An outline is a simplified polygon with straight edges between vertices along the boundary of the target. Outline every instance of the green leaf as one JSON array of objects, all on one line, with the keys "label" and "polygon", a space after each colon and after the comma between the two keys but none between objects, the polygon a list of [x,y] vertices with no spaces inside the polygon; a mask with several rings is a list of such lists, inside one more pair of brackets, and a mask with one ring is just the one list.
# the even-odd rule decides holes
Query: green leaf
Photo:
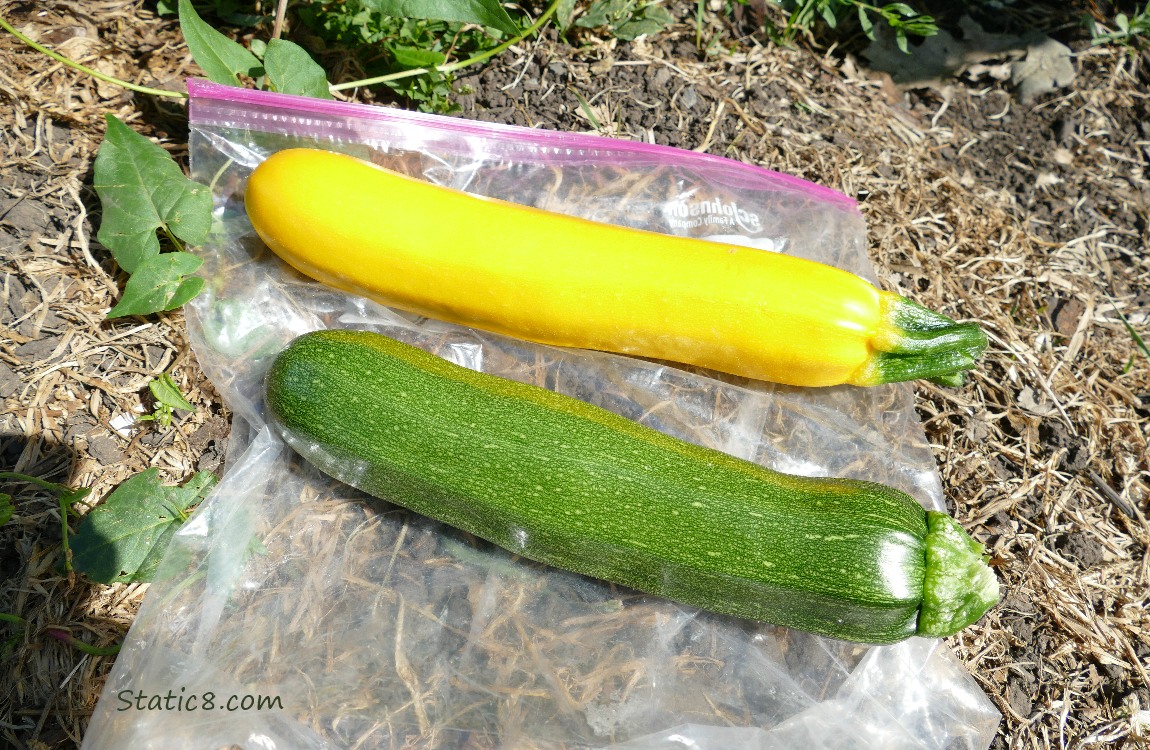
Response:
[{"label": "green leaf", "polygon": [[332,99],[325,71],[302,47],[291,42],[280,39],[273,39],[268,43],[264,61],[268,88],[278,92],[328,99]]},{"label": "green leaf", "polygon": [[874,40],[875,38],[875,34],[872,20],[866,10],[862,6],[858,6],[858,11],[859,23],[864,33],[869,39]]},{"label": "green leaf", "polygon": [[158,468],[153,467],[126,480],[101,504],[88,513],[71,541],[73,568],[102,583],[149,581],[174,531],[186,518],[185,510],[203,498],[218,481],[210,472],[199,472],[182,487],[162,486]]},{"label": "green leaf", "polygon": [[106,136],[94,163],[94,186],[104,211],[97,239],[110,250],[121,268],[130,273],[161,252],[156,230],[164,229],[185,242],[195,245],[205,242],[211,227],[212,198],[208,188],[188,179],[166,151],[134,131],[112,115],[108,115]]},{"label": "green leaf", "polygon": [[883,6],[883,12],[890,17],[890,14],[895,13],[907,18],[917,16],[918,12],[905,3],[895,2]]},{"label": "green leaf", "polygon": [[601,124],[585,98],[572,88],[572,91],[579,102],[581,110],[588,120],[596,130],[601,129]]},{"label": "green leaf", "polygon": [[11,496],[0,492],[0,526],[4,525],[10,521],[14,514],[14,507]]},{"label": "green leaf", "polygon": [[641,36],[658,33],[670,23],[662,19],[643,16],[631,19],[617,26],[613,27],[614,35],[624,41],[631,41]]},{"label": "green leaf", "polygon": [[160,530],[159,535],[150,546],[146,555],[132,574],[125,578],[122,582],[132,583],[137,582],[151,582],[170,544],[171,538],[182,524],[179,520],[166,525]]},{"label": "green leaf", "polygon": [[[210,472],[197,472],[183,487],[171,486],[163,488],[169,503],[174,507],[185,509],[202,500],[218,482],[218,478]],[[165,528],[147,556],[132,577],[131,582],[147,582],[153,580],[157,569],[164,556],[171,538],[183,523],[183,518],[179,522],[170,524]]]},{"label": "green leaf", "polygon": [[838,18],[837,17],[836,10],[829,5],[824,5],[821,10],[822,15],[825,22],[829,27],[833,29],[837,27]]},{"label": "green leaf", "polygon": [[617,10],[614,3],[609,0],[595,0],[587,10],[576,22],[577,26],[585,28],[597,28],[609,24],[612,16]]},{"label": "green leaf", "polygon": [[659,23],[663,27],[673,24],[675,20],[674,16],[662,6],[652,5],[645,8],[642,15],[645,20]]},{"label": "green leaf", "polygon": [[433,50],[391,44],[390,49],[399,65],[407,69],[420,68],[433,68],[445,62],[446,56],[440,52]]},{"label": "green leaf", "polygon": [[1135,345],[1147,359],[1150,359],[1150,350],[1145,341],[1118,307],[1113,299],[1106,295],[1106,297],[1119,317],[1128,334],[1129,334]]},{"label": "green leaf", "polygon": [[[61,487],[61,491],[59,495],[59,499],[63,507],[70,508],[70,506],[85,499],[91,492],[91,488],[79,488]],[[71,512],[75,515],[75,510]]]},{"label": "green leaf", "polygon": [[576,0],[558,0],[558,6],[554,17],[559,28],[560,32],[565,32],[571,25],[574,17]]},{"label": "green leaf", "polygon": [[133,315],[143,315],[162,310],[169,310],[181,306],[200,292],[205,282],[201,277],[189,276],[203,264],[201,259],[189,253],[181,252],[171,252],[154,256],[138,267],[126,284],[122,298],[108,313],[109,318]]},{"label": "green leaf", "polygon": [[907,33],[925,37],[930,37],[938,34],[939,29],[933,18],[929,16],[919,16],[905,21],[903,28]]},{"label": "green leaf", "polygon": [[158,0],[157,5],[157,13],[160,15],[174,15],[178,12],[176,6],[169,0]]},{"label": "green leaf", "polygon": [[250,51],[213,28],[199,17],[189,0],[179,0],[179,16],[181,29],[193,58],[210,80],[224,85],[241,86],[240,74],[255,78],[263,74],[261,63]]},{"label": "green leaf", "polygon": [[213,473],[205,471],[201,471],[192,476],[183,486],[165,486],[164,490],[168,497],[169,501],[183,509],[203,499],[219,481]]},{"label": "green leaf", "polygon": [[518,33],[518,27],[497,0],[364,0],[363,5],[369,9],[385,15],[400,18],[424,19],[478,24],[509,34]]},{"label": "green leaf", "polygon": [[157,402],[174,409],[180,409],[192,411],[196,408],[184,397],[169,374],[164,373],[149,382],[149,388]]}]

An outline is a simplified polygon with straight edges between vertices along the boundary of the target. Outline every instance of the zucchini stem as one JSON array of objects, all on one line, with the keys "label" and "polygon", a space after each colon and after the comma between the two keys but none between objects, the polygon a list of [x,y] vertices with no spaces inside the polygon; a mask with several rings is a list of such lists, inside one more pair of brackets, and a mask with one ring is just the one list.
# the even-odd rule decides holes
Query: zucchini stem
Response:
[{"label": "zucchini stem", "polygon": [[926,564],[923,597],[916,630],[916,635],[928,637],[943,637],[951,635],[978,620],[988,609],[999,601],[999,584],[993,571],[988,565],[983,545],[976,541],[950,516],[936,511],[927,511]]},{"label": "zucchini stem", "polygon": [[881,292],[881,321],[871,344],[873,350],[870,358],[850,379],[851,384],[869,386],[924,378],[943,385],[962,385],[965,371],[972,369],[988,345],[987,336],[976,323],[959,323],[946,316],[928,309],[902,296],[889,292]]}]

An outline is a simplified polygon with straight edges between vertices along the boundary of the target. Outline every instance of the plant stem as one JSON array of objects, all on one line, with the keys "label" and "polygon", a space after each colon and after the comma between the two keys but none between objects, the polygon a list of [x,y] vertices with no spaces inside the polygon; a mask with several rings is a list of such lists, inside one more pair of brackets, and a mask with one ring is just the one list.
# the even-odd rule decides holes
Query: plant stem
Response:
[{"label": "plant stem", "polygon": [[[1137,347],[1147,359],[1150,359],[1150,349],[1142,338],[1134,328],[1126,317],[1118,307],[1116,301],[1107,294],[1103,294],[1110,303]],[[1148,8],[1150,8],[1150,2],[1148,2]]]},{"label": "plant stem", "polygon": [[219,168],[213,176],[208,186],[210,190],[214,193],[217,185],[219,181],[234,162],[234,158],[228,157],[224,163]]},{"label": "plant stem", "polygon": [[63,642],[85,653],[96,656],[107,656],[114,655],[120,651],[122,645],[116,645],[102,648],[90,645],[72,636],[70,632],[64,628],[50,627],[43,630],[47,635]]},{"label": "plant stem", "polygon": [[69,529],[68,522],[69,504],[66,500],[67,495],[60,495],[58,499],[60,508],[61,524],[62,550],[65,571],[69,574],[70,581],[73,570],[71,562],[71,554],[69,538]]},{"label": "plant stem", "polygon": [[68,515],[71,504],[88,494],[88,489],[74,490],[68,486],[50,482],[37,477],[16,472],[0,472],[0,480],[9,479],[36,485],[57,495],[60,511],[61,531],[65,570],[71,573],[72,569],[70,558]]},{"label": "plant stem", "polygon": [[151,88],[132,83],[107,75],[76,62],[37,43],[21,33],[0,17],[0,27],[12,34],[28,46],[70,67],[100,80],[110,83],[141,93],[174,98],[188,98],[187,93]]},{"label": "plant stem", "polygon": [[923,378],[947,385],[961,385],[964,372],[973,368],[989,344],[987,336],[976,323],[959,323],[946,316],[928,309],[893,292],[884,291],[880,293],[881,304],[880,322],[869,339],[871,351],[866,363],[850,377],[853,385],[876,385]]},{"label": "plant stem", "polygon": [[590,108],[588,101],[577,91],[571,88],[572,92],[579,101],[580,107],[584,114],[592,124],[596,130],[601,130],[602,127],[598,119]]},{"label": "plant stem", "polygon": [[276,10],[272,34],[272,39],[279,39],[282,34],[288,0],[279,0]]},{"label": "plant stem", "polygon": [[704,9],[704,0],[697,0],[696,5],[695,31],[696,50],[702,50],[702,28]]},{"label": "plant stem", "polygon": [[42,479],[37,477],[16,472],[0,472],[0,480],[9,479],[26,483],[34,484],[44,489],[58,494],[72,492],[71,488]]},{"label": "plant stem", "polygon": [[24,626],[19,628],[19,632],[0,644],[0,657],[4,657],[12,649],[23,639],[23,632],[26,628],[28,622],[23,618],[13,614],[0,612],[0,622],[6,622],[18,626]]},{"label": "plant stem", "polygon": [[553,0],[549,6],[533,24],[518,35],[489,50],[462,61],[430,68],[416,68],[367,79],[343,83],[330,86],[331,91],[337,91],[364,86],[368,86],[432,72],[448,73],[483,62],[492,57],[501,53],[510,47],[537,32],[550,18],[556,11],[560,0]]},{"label": "plant stem", "polygon": [[187,247],[175,236],[166,222],[161,224],[160,229],[173,245],[176,251],[181,252],[185,252]]}]

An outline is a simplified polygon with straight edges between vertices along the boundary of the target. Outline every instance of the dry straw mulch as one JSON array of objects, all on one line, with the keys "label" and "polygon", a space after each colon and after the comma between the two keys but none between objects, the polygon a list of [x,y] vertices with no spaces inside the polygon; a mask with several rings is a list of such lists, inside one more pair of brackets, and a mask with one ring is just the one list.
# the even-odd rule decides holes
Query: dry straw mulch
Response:
[{"label": "dry straw mulch", "polygon": [[[1150,367],[1122,320],[1147,335],[1150,265],[1146,252],[1150,206],[1147,59],[1122,49],[1083,51],[1076,85],[1025,107],[994,80],[955,86],[950,91],[904,94],[851,60],[747,42],[702,63],[690,53],[694,30],[685,26],[650,42],[573,49],[550,39],[517,49],[471,78],[463,115],[573,129],[591,129],[587,105],[601,127],[620,137],[653,138],[798,174],[861,198],[876,264],[885,284],[950,315],[984,322],[992,343],[984,364],[962,389],[920,386],[918,403],[955,515],[991,549],[1006,595],[1002,606],[951,642],[1004,714],[996,747],[1137,747],[1132,718],[1150,708],[1150,588],[1147,432],[1150,427]],[[129,94],[49,61],[4,34],[0,39],[0,378],[2,467],[92,489],[93,502],[136,471],[159,465],[170,482],[219,466],[228,425],[218,398],[189,353],[179,313],[108,323],[102,317],[118,295],[117,269],[94,237],[91,168],[106,112],[115,114],[184,156],[181,107]],[[22,639],[4,660],[0,691],[0,745],[70,748],[78,743],[113,657],[92,657],[42,635],[45,626],[63,626],[83,641],[101,647],[120,642],[146,590],[141,586],[97,586],[58,573],[60,514],[50,495],[20,487],[15,518],[0,531],[0,610],[28,620]],[[193,68],[172,21],[158,19],[139,2],[0,4],[4,16],[29,34],[94,68],[155,86],[174,88]],[[198,408],[170,430],[147,429],[122,437],[112,419],[150,407],[146,382],[167,370]],[[562,84],[514,101],[515,91],[530,77],[562,76]]]}]

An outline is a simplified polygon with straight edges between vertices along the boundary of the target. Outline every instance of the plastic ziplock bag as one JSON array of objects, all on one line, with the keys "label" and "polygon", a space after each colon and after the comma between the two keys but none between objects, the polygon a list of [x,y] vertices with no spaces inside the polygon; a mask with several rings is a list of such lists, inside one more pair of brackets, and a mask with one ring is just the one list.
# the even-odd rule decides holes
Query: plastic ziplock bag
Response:
[{"label": "plastic ziplock bag", "polygon": [[[195,355],[235,416],[226,471],[219,486],[176,534],[127,638],[91,722],[83,748],[593,748],[730,750],[744,748],[985,748],[1000,716],[943,643],[916,638],[888,647],[866,647],[706,612],[516,558],[508,552],[339,484],[304,464],[266,427],[261,392],[264,373],[278,350],[300,333],[329,326],[368,329],[414,344],[464,366],[537,384],[599,405],[664,432],[787,472],[868,479],[903,489],[932,509],[942,509],[941,487],[908,387],[800,389],[749,381],[610,354],[542,346],[401,313],[304,279],[266,250],[252,231],[242,205],[246,175],[269,154],[285,147],[312,146],[347,152],[436,183],[592,219],[806,256],[874,279],[864,249],[865,225],[853,201],[829,189],[720,157],[592,136],[532,130],[192,82],[190,145],[194,178],[213,187],[217,226],[203,251],[208,290],[186,308]],[[347,218],[371,226],[371,215]]]}]

